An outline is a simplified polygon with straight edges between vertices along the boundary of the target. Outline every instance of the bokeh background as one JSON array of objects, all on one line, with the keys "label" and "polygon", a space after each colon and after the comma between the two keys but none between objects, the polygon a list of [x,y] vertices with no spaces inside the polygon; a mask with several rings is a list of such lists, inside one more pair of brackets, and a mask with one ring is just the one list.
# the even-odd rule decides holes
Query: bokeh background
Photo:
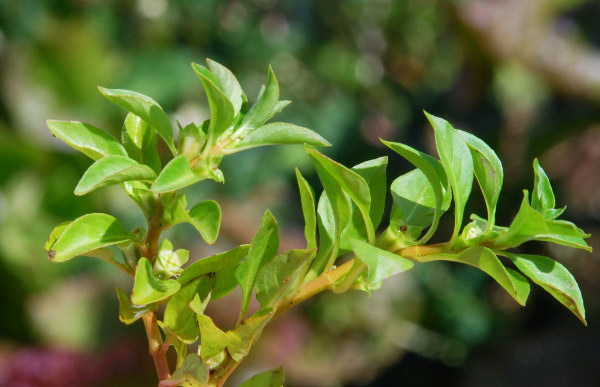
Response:
[{"label": "bokeh background", "polygon": [[[282,98],[294,100],[280,118],[315,130],[334,144],[325,153],[348,166],[382,155],[390,155],[389,180],[409,170],[408,165],[379,144],[378,138],[404,142],[433,153],[432,133],[422,113],[423,108],[482,138],[497,150],[505,166],[505,181],[498,214],[498,224],[509,224],[517,209],[524,188],[532,188],[532,158],[539,157],[554,185],[559,205],[568,205],[566,216],[592,234],[591,245],[600,249],[600,2],[593,0],[490,0],[486,1],[414,0],[256,0],[252,1],[180,0],[0,0],[0,386],[147,386],[155,382],[141,322],[127,328],[118,322],[115,286],[129,289],[129,280],[109,266],[84,257],[67,264],[50,264],[42,246],[54,225],[92,211],[115,214],[131,227],[142,219],[127,197],[111,187],[80,198],[71,193],[90,160],[72,151],[51,136],[45,125],[45,119],[82,120],[118,135],[126,112],[101,97],[95,86],[132,89],[154,97],[174,120],[199,123],[209,115],[202,86],[189,67],[210,57],[232,69],[253,101],[271,63],[280,81]],[[586,304],[589,324],[587,328],[543,291],[534,287],[526,308],[519,307],[501,288],[475,269],[444,263],[427,264],[386,282],[371,298],[357,291],[339,296],[323,294],[273,323],[231,385],[257,372],[283,364],[288,386],[392,386],[396,385],[493,386],[515,385],[592,386],[600,379],[600,280],[600,264],[597,255],[541,244],[530,244],[523,251],[556,256],[578,278]],[[250,150],[224,160],[225,185],[207,183],[188,191],[190,198],[217,198],[225,214],[220,238],[214,246],[206,246],[191,227],[180,226],[168,234],[170,239],[190,249],[195,259],[250,241],[265,209],[270,208],[280,222],[283,245],[293,247],[302,245],[302,217],[292,169],[297,166],[320,191],[314,171],[300,145]],[[209,311],[216,320],[226,325],[236,318],[231,298]],[[469,212],[485,213],[483,202],[475,191]],[[452,227],[446,216],[439,233],[446,238]]]}]

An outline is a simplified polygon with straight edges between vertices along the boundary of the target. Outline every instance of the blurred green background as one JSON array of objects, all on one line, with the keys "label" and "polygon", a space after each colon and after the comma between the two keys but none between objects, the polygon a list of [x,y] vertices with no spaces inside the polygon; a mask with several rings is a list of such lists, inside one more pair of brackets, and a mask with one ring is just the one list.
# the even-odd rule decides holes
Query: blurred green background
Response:
[{"label": "blurred green background", "polygon": [[[253,101],[271,63],[279,79],[282,97],[295,102],[282,113],[281,119],[314,129],[334,145],[324,153],[349,166],[382,155],[390,156],[389,181],[410,169],[408,165],[379,144],[378,138],[403,142],[433,154],[432,132],[424,121],[423,108],[482,138],[497,150],[505,166],[505,184],[499,205],[498,224],[508,224],[518,209],[523,189],[533,185],[532,161],[538,156],[554,184],[559,205],[568,205],[566,216],[593,235],[590,245],[600,249],[600,2],[593,0],[418,1],[414,0],[256,0],[252,1],[178,0],[0,0],[0,386],[151,386],[155,378],[141,323],[126,327],[118,322],[115,286],[129,289],[129,279],[109,266],[84,257],[67,264],[50,264],[42,247],[53,226],[91,211],[113,213],[131,227],[143,219],[126,196],[110,187],[80,198],[71,193],[90,161],[50,136],[45,119],[81,120],[118,134],[126,112],[102,98],[95,86],[135,90],[154,97],[174,120],[199,123],[210,114],[201,85],[189,65],[211,58],[232,69]],[[539,288],[533,290],[526,308],[520,308],[501,288],[475,269],[444,263],[427,264],[390,280],[371,297],[355,292],[339,296],[324,294],[273,323],[231,385],[261,370],[283,365],[288,386],[509,385],[594,386],[600,378],[597,359],[600,354],[600,263],[596,255],[534,243],[522,251],[553,256],[571,270],[581,285],[590,326],[586,327]],[[301,146],[256,149],[226,158],[223,164],[227,184],[206,183],[187,192],[191,199],[214,198],[220,202],[225,216],[219,242],[207,247],[192,229],[184,226],[169,233],[169,239],[190,249],[195,259],[250,241],[265,209],[270,208],[280,222],[283,248],[303,244],[301,211],[292,171],[296,165],[319,191],[318,181]],[[227,298],[209,313],[226,326],[236,317]],[[485,214],[482,199],[475,194],[467,211]],[[441,239],[449,237],[451,225],[446,218],[440,229]]]}]

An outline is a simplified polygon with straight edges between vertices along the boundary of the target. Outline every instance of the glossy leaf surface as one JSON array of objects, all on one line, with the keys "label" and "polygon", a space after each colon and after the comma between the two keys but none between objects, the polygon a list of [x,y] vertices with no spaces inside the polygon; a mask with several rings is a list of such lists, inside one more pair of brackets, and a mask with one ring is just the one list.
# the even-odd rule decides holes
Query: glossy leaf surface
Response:
[{"label": "glossy leaf surface", "polygon": [[316,216],[314,190],[302,175],[296,167],[295,171],[300,194],[302,210],[303,212],[305,225],[304,232],[307,243],[307,248],[309,249],[316,248],[317,245],[316,240]]},{"label": "glossy leaf surface", "polygon": [[550,258],[538,255],[534,255],[506,253],[520,271],[545,290],[572,312],[586,325],[584,304],[578,284],[572,274],[560,263]]},{"label": "glossy leaf surface", "polygon": [[[317,207],[317,222],[319,233],[319,248],[315,259],[309,271],[306,280],[314,279],[323,272],[327,267],[331,265],[337,256],[339,244],[339,235],[341,231],[340,229],[336,235],[336,222],[334,213],[330,202],[325,191],[323,192],[319,200]],[[350,211],[350,207],[346,197],[346,203],[348,206],[348,211]]]},{"label": "glossy leaf surface", "polygon": [[199,277],[213,273],[217,273],[225,267],[229,265],[235,265],[247,255],[250,245],[241,245],[232,250],[201,259],[188,266],[177,279],[182,284],[184,284]]},{"label": "glossy leaf surface", "polygon": [[232,358],[238,362],[247,355],[254,340],[261,334],[264,327],[271,319],[273,317],[273,313],[271,310],[270,312],[257,314],[245,320],[236,329],[226,332],[229,338],[228,341],[227,348]]},{"label": "glossy leaf surface", "polygon": [[305,249],[303,250],[289,250],[277,256],[263,266],[258,272],[256,282],[256,297],[260,304],[262,309],[270,307],[275,303],[297,287],[303,276],[307,270],[307,265],[309,258],[313,256],[314,249]]},{"label": "glossy leaf surface", "polygon": [[142,164],[147,165],[157,173],[161,171],[161,162],[157,151],[156,132],[150,127],[148,123],[133,113],[129,113],[125,120],[121,134],[121,140],[130,158]]},{"label": "glossy leaf surface", "polygon": [[175,156],[176,152],[173,140],[173,130],[169,118],[156,101],[146,95],[133,91],[118,89],[110,89],[99,87],[100,92],[108,99],[112,102],[124,108],[128,111],[136,115],[153,127],[164,140]]},{"label": "glossy leaf surface", "polygon": [[141,318],[143,314],[155,308],[157,304],[139,305],[133,305],[130,299],[124,291],[117,287],[117,294],[119,302],[119,320],[128,325],[131,324]]},{"label": "glossy leaf surface", "polygon": [[200,313],[197,317],[199,326],[201,339],[200,351],[200,355],[203,359],[207,360],[217,355],[226,348],[229,341],[229,336],[215,325],[213,321],[210,317]]},{"label": "glossy leaf surface", "polygon": [[208,244],[213,244],[216,240],[218,236],[221,222],[221,211],[217,202],[213,200],[206,200],[196,204],[196,205],[189,210],[189,218],[188,222],[193,225]]},{"label": "glossy leaf surface", "polygon": [[180,155],[171,160],[163,169],[152,186],[152,191],[158,193],[168,192],[178,190],[187,186],[191,185],[208,177],[209,176],[198,175],[193,171],[188,160],[185,155]]},{"label": "glossy leaf surface", "polygon": [[234,115],[238,113],[242,105],[242,89],[237,79],[231,71],[222,65],[210,59],[207,59],[207,63],[208,67],[214,76],[217,82],[217,85],[229,100],[234,108]]},{"label": "glossy leaf surface", "polygon": [[161,280],[155,277],[153,273],[152,266],[146,257],[142,257],[139,261],[136,269],[134,286],[131,297],[132,304],[141,305],[154,303],[161,301],[175,294],[180,288],[180,283],[173,279]]},{"label": "glossy leaf surface", "polygon": [[232,147],[235,152],[260,146],[273,145],[298,144],[307,144],[315,146],[327,146],[332,145],[312,130],[291,124],[279,122],[275,122],[261,126],[251,131]]},{"label": "glossy leaf surface", "polygon": [[103,157],[114,156],[122,156],[126,157],[127,153],[123,146],[111,135],[105,131],[91,125],[76,121],[62,121],[48,120],[47,124],[52,134],[63,141],[73,148],[85,154],[94,160],[97,160]]},{"label": "glossy leaf surface", "polygon": [[369,160],[352,167],[352,170],[361,176],[365,181],[369,188],[371,200],[370,209],[370,217],[374,228],[378,227],[384,212],[385,202],[387,189],[386,180],[386,169],[388,161],[387,157],[380,157],[375,159]]},{"label": "glossy leaf surface", "polygon": [[235,276],[242,289],[243,298],[240,316],[241,320],[245,317],[258,271],[261,267],[270,261],[276,255],[279,245],[278,227],[276,221],[271,212],[267,210],[264,215],[259,229],[252,241],[247,256],[241,262],[235,271]]},{"label": "glossy leaf surface", "polygon": [[[53,244],[47,243],[46,248],[49,258],[55,262],[63,262],[96,249],[127,241],[135,241],[136,237],[125,231],[120,221],[110,215],[98,213],[93,213],[82,216],[70,223],[65,227],[65,223],[59,225],[51,235],[51,240],[55,241]],[[62,230],[62,233],[58,237],[58,232]]]},{"label": "glossy leaf surface", "polygon": [[156,178],[156,174],[150,167],[141,164],[127,157],[119,156],[109,156],[98,160],[91,165],[81,178],[76,187],[74,193],[80,196],[88,193],[99,188],[124,182],[141,180],[152,181]]},{"label": "glossy leaf surface", "polygon": [[260,373],[254,376],[242,383],[239,387],[279,387],[283,386],[284,380],[284,375],[282,366],[278,368]]},{"label": "glossy leaf surface", "polygon": [[372,285],[378,283],[385,279],[410,269],[414,266],[413,262],[405,258],[399,256],[386,250],[379,249],[379,248],[359,240],[353,240],[351,244],[356,255],[356,257],[366,265],[368,270],[367,284]]},{"label": "glossy leaf surface", "polygon": [[255,129],[264,123],[272,116],[279,98],[279,89],[278,82],[271,67],[269,67],[267,83],[264,89],[262,89],[256,102],[244,117],[240,126],[249,130]]},{"label": "glossy leaf surface", "polygon": [[474,174],[473,161],[469,148],[460,134],[445,120],[426,113],[427,117],[435,131],[436,146],[447,177],[453,192],[455,220],[455,226],[451,241],[452,243],[457,238],[461,228],[464,213],[464,209],[472,188]]}]

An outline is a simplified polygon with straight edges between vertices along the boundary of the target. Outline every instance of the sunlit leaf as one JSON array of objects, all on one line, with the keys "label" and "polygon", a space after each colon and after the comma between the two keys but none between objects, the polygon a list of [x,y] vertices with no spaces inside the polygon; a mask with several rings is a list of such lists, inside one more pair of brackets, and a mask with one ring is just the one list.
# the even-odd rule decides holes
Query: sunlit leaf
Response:
[{"label": "sunlit leaf", "polygon": [[232,103],[217,85],[218,81],[214,75],[206,68],[193,62],[192,66],[194,70],[199,77],[202,83],[208,98],[211,114],[210,124],[208,129],[209,141],[211,146],[215,143],[216,139],[232,125],[235,114],[235,110]]},{"label": "sunlit leaf", "polygon": [[259,229],[252,241],[247,256],[240,263],[235,272],[235,276],[242,289],[243,297],[240,319],[245,317],[256,278],[259,269],[275,257],[279,246],[278,226],[276,221],[271,212],[267,210],[264,215]]},{"label": "sunlit leaf", "polygon": [[286,296],[290,292],[296,288],[306,273],[309,260],[313,255],[314,249],[297,250],[293,249],[285,252],[277,256],[267,263],[259,270],[256,280],[256,297],[263,309],[273,306],[275,302]]},{"label": "sunlit leaf", "polygon": [[435,132],[436,146],[443,166],[453,191],[455,219],[455,225],[453,234],[451,240],[451,244],[455,241],[460,231],[464,214],[464,209],[472,188],[474,173],[473,160],[468,146],[460,134],[447,121],[429,114],[425,113]]},{"label": "sunlit leaf", "polygon": [[577,227],[572,223],[567,221],[546,219],[541,213],[535,210],[529,205],[528,193],[525,189],[523,199],[519,211],[510,226],[508,231],[503,234],[494,242],[494,246],[500,247],[504,249],[518,246],[528,241],[533,240],[547,241],[563,245],[586,250],[591,252],[591,247],[588,246],[584,239],[590,236]]},{"label": "sunlit leaf", "polygon": [[550,258],[542,256],[513,253],[505,253],[520,271],[544,289],[562,304],[570,310],[586,325],[584,304],[578,284],[572,274],[560,263]]},{"label": "sunlit leaf", "polygon": [[291,124],[279,122],[275,122],[261,126],[251,131],[231,148],[235,152],[260,146],[273,145],[298,144],[307,144],[315,146],[327,146],[332,145],[312,130]]},{"label": "sunlit leaf", "polygon": [[116,289],[119,302],[119,320],[128,325],[136,321],[149,311],[156,308],[156,304],[140,305],[133,305],[127,295],[121,289],[117,287]]},{"label": "sunlit leaf", "polygon": [[133,91],[117,89],[110,89],[99,87],[100,92],[108,99],[112,102],[124,108],[130,112],[136,115],[153,127],[164,140],[175,156],[176,152],[173,140],[173,130],[169,118],[156,101],[146,95]]},{"label": "sunlit leaf", "polygon": [[[49,241],[54,240],[54,244],[47,243],[46,248],[49,258],[55,262],[63,262],[96,249],[128,241],[134,241],[138,239],[135,236],[125,231],[122,224],[115,218],[106,214],[96,213],[92,213],[83,216],[70,223],[65,227],[65,223],[60,224],[52,233]],[[62,233],[58,237],[58,232],[62,230]]]},{"label": "sunlit leaf", "polygon": [[99,188],[124,182],[129,181],[141,180],[152,181],[156,178],[155,172],[148,166],[141,164],[127,157],[119,156],[109,156],[95,161],[86,171],[76,186],[74,193],[80,196],[88,193]]},{"label": "sunlit leaf", "polygon": [[307,248],[310,249],[317,247],[316,238],[316,216],[314,192],[310,184],[306,181],[297,168],[295,170],[301,201],[305,224],[304,232],[307,243]]},{"label": "sunlit leaf", "polygon": [[217,202],[213,200],[206,200],[196,204],[196,205],[189,210],[189,222],[196,228],[203,238],[208,244],[213,244],[216,240],[218,236],[221,220],[221,211]]},{"label": "sunlit leaf", "polygon": [[234,115],[239,112],[242,104],[242,90],[238,81],[231,71],[222,65],[210,59],[207,59],[208,68],[211,70],[217,81],[217,85],[221,91],[225,94],[231,103],[234,109]]},{"label": "sunlit leaf", "polygon": [[167,303],[164,314],[164,324],[168,327],[176,334],[179,339],[186,343],[191,344],[197,340],[199,332],[199,328],[196,319],[196,315],[189,305],[196,294],[204,301],[214,285],[215,281],[214,277],[207,276],[203,276],[199,278],[191,281],[181,287],[179,291],[172,296]]},{"label": "sunlit leaf", "polygon": [[208,177],[208,176],[195,173],[192,169],[188,160],[185,155],[181,155],[171,160],[163,169],[152,186],[152,191],[158,193],[174,191],[196,183]]},{"label": "sunlit leaf", "polygon": [[161,164],[156,145],[156,132],[150,127],[148,123],[133,113],[129,113],[125,120],[121,134],[121,140],[130,158],[142,164],[147,165],[157,173],[161,171]]},{"label": "sunlit leaf", "polygon": [[[232,250],[198,260],[186,268],[178,278],[178,280],[182,285],[196,278],[212,273],[217,273],[225,267],[232,264],[236,266],[239,261],[247,255],[250,245],[241,245]],[[213,293],[213,300],[214,298],[214,291]]]},{"label": "sunlit leaf", "polygon": [[91,125],[76,121],[62,121],[48,120],[47,123],[49,129],[54,135],[75,149],[85,154],[94,160],[109,156],[122,156],[126,157],[127,153],[123,146],[111,135],[105,131]]},{"label": "sunlit leaf", "polygon": [[532,208],[544,215],[545,218],[552,220],[557,219],[564,211],[566,207],[555,209],[555,197],[548,177],[540,165],[538,160],[536,158],[533,163],[535,176],[534,181],[534,186],[532,194],[531,203]]},{"label": "sunlit leaf", "polygon": [[229,341],[229,336],[215,325],[213,321],[210,317],[200,313],[197,317],[200,330],[201,341],[200,350],[200,356],[207,361],[218,354],[226,348]]},{"label": "sunlit leaf", "polygon": [[169,387],[173,386],[190,387],[206,387],[210,376],[209,369],[207,365],[199,355],[193,353],[186,356],[182,364],[173,374],[169,379],[163,380],[159,383],[159,387]]},{"label": "sunlit leaf", "polygon": [[282,387],[284,382],[284,376],[282,367],[278,367],[278,368],[260,373],[255,375],[238,386],[240,387]]},{"label": "sunlit leaf", "polygon": [[146,257],[142,257],[139,261],[136,269],[134,286],[131,297],[132,304],[143,305],[161,301],[173,295],[180,289],[180,283],[173,279],[161,280],[155,277],[153,273],[152,266]]},{"label": "sunlit leaf", "polygon": [[386,193],[387,189],[386,180],[386,169],[388,161],[388,157],[380,157],[375,159],[369,160],[352,167],[352,170],[360,175],[366,182],[369,188],[371,197],[370,212],[370,217],[373,224],[374,228],[378,227],[384,212]]},{"label": "sunlit leaf", "polygon": [[279,88],[277,80],[273,72],[271,67],[269,67],[268,76],[266,87],[263,87],[260,92],[256,102],[244,117],[241,123],[240,127],[250,130],[257,128],[269,119],[272,115],[278,102],[279,94]]},{"label": "sunlit leaf", "polygon": [[367,283],[370,285],[378,283],[385,279],[410,269],[414,266],[413,262],[407,259],[359,240],[353,240],[351,243],[357,258],[367,265],[368,271]]},{"label": "sunlit leaf", "polygon": [[495,214],[499,196],[503,181],[503,170],[501,162],[494,151],[483,141],[477,137],[469,133],[459,130],[458,132],[466,142],[470,149],[473,161],[474,172],[484,197],[488,213],[489,227],[486,231],[490,231],[495,222]]},{"label": "sunlit leaf", "polygon": [[[317,207],[317,222],[319,233],[319,249],[307,276],[305,281],[313,279],[322,273],[326,268],[331,266],[338,255],[339,241],[339,234],[341,230],[336,235],[336,222],[334,213],[330,202],[325,191],[323,192],[319,200]],[[351,210],[348,202],[348,211]]]},{"label": "sunlit leaf", "polygon": [[260,335],[265,325],[270,321],[273,316],[273,312],[270,311],[265,313],[258,313],[242,322],[238,327],[233,330],[226,332],[229,337],[228,341],[227,348],[232,358],[237,362],[243,359],[248,353],[253,343]]}]

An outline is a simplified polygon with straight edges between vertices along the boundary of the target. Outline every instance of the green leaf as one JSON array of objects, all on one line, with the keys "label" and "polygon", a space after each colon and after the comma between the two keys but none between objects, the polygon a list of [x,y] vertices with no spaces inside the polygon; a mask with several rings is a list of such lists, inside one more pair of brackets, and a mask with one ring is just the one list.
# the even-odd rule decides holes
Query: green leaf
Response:
[{"label": "green leaf", "polygon": [[123,183],[121,185],[126,193],[131,199],[135,201],[142,210],[147,219],[149,219],[154,211],[155,201],[154,196],[150,189],[151,184],[147,182],[139,181],[129,181]]},{"label": "green leaf", "polygon": [[242,89],[238,81],[231,71],[222,65],[210,59],[207,59],[208,68],[210,69],[217,81],[217,85],[221,91],[225,94],[231,103],[234,109],[234,115],[238,113],[242,105]]},{"label": "green leaf", "polygon": [[193,353],[186,356],[180,368],[177,369],[170,378],[159,383],[159,387],[181,386],[184,387],[207,387],[210,374],[210,372],[208,367],[201,357]]},{"label": "green leaf", "polygon": [[465,250],[459,254],[439,254],[421,261],[438,260],[444,260],[457,262],[467,264],[478,268],[492,277],[521,305],[525,305],[530,289],[528,282],[523,276],[513,270],[505,268],[493,251],[486,247],[474,246]]},{"label": "green leaf", "polygon": [[152,266],[146,257],[142,257],[139,261],[136,269],[134,286],[131,297],[132,304],[143,305],[153,303],[164,300],[179,291],[180,287],[180,283],[172,279],[160,280],[155,277],[152,270]]},{"label": "green leaf", "polygon": [[238,386],[240,387],[282,387],[284,380],[283,367],[278,367],[278,368],[260,373],[255,375]]},{"label": "green leaf", "polygon": [[277,122],[270,123],[255,129],[250,132],[234,145],[228,153],[232,153],[256,147],[269,145],[298,144],[307,144],[317,146],[330,146],[331,144],[312,130],[302,127],[287,123]]},{"label": "green leaf", "polygon": [[535,176],[534,179],[534,186],[532,194],[531,203],[532,208],[539,212],[549,219],[556,219],[565,209],[554,209],[555,205],[555,197],[548,177],[543,169],[540,165],[538,159],[535,159],[533,164]]},{"label": "green leaf", "polygon": [[109,156],[127,156],[127,153],[121,144],[111,135],[105,131],[91,125],[76,121],[62,121],[48,120],[47,124],[52,134],[66,143],[73,148],[85,154],[94,160]]},{"label": "green leaf", "polygon": [[177,190],[196,183],[208,177],[208,176],[195,173],[192,169],[188,160],[185,155],[181,155],[171,160],[163,169],[152,186],[152,191],[156,193],[163,193]]},{"label": "green leaf", "polygon": [[229,341],[229,336],[215,325],[213,321],[210,317],[200,313],[197,317],[200,330],[201,341],[200,350],[200,356],[207,361],[217,355],[226,348]]},{"label": "green leaf", "polygon": [[173,139],[173,130],[169,118],[156,101],[146,95],[133,91],[117,89],[110,89],[98,87],[99,91],[108,99],[112,102],[124,108],[128,111],[136,115],[153,127],[164,140],[174,155],[177,154]]},{"label": "green leaf", "polygon": [[235,114],[235,110],[232,103],[216,84],[215,80],[218,84],[218,79],[206,68],[193,62],[192,66],[194,70],[199,77],[202,83],[208,98],[211,114],[210,124],[208,129],[209,141],[209,146],[212,146],[221,135],[232,125]]},{"label": "green leaf", "polygon": [[[344,166],[321,154],[312,148],[305,146],[306,151],[313,160],[320,178],[330,199],[336,196],[334,185],[327,181],[333,180],[351,199],[357,206],[361,212],[366,228],[369,241],[374,243],[375,237],[375,231],[370,216],[371,197],[369,187],[367,183],[360,175]],[[332,205],[335,214],[337,205],[340,199],[336,198]],[[341,220],[338,215],[337,220]],[[341,221],[339,224],[345,224]]]},{"label": "green leaf", "polygon": [[[96,213],[92,213],[83,216],[73,221],[65,227],[65,223],[60,224],[52,233],[49,241],[54,240],[52,244],[46,243],[46,250],[50,259],[55,262],[62,262],[67,261],[75,257],[100,248],[123,242],[138,240],[135,236],[125,231],[122,224],[115,218],[106,214]],[[60,236],[57,234],[62,230]]]},{"label": "green leaf", "polygon": [[176,368],[180,368],[182,365],[184,360],[188,353],[188,345],[173,335],[171,335],[172,345],[176,352],[177,357],[176,364]]},{"label": "green leaf", "polygon": [[147,165],[157,173],[161,171],[161,162],[158,154],[156,140],[156,133],[144,120],[132,113],[129,113],[125,120],[121,134],[121,140],[130,158],[135,160],[142,164]]},{"label": "green leaf", "polygon": [[241,123],[240,127],[249,130],[259,127],[271,117],[276,109],[276,106],[278,102],[279,94],[279,89],[278,82],[271,67],[269,67],[268,76],[266,87],[262,87],[256,102],[244,117]]},{"label": "green leaf", "polygon": [[73,221],[65,221],[56,226],[52,231],[49,237],[44,246],[45,251],[48,252],[50,251],[56,242],[62,235],[67,228],[72,222]]},{"label": "green leaf", "polygon": [[243,320],[246,314],[258,271],[263,266],[273,259],[277,252],[279,245],[278,227],[276,221],[271,212],[267,210],[264,215],[259,229],[252,241],[247,256],[240,263],[235,272],[235,276],[242,289],[243,298],[239,321]]},{"label": "green leaf", "polygon": [[221,211],[217,202],[213,200],[205,200],[197,204],[189,210],[189,218],[188,222],[193,225],[208,244],[213,244],[217,239],[219,232],[221,220]]},{"label": "green leaf", "polygon": [[455,211],[455,225],[450,244],[454,243],[457,238],[461,228],[464,214],[464,209],[472,188],[474,172],[473,160],[468,147],[465,141],[459,133],[447,121],[429,114],[425,113],[435,132],[436,146],[443,166],[453,191]]},{"label": "green leaf", "polygon": [[121,156],[110,156],[95,161],[86,171],[76,186],[74,193],[79,196],[86,194],[99,188],[124,182],[142,180],[152,181],[156,178],[156,174],[150,167],[138,163],[130,158]]},{"label": "green leaf", "polygon": [[353,240],[351,243],[357,258],[368,266],[368,272],[367,283],[370,285],[376,284],[387,278],[408,270],[414,266],[413,262],[407,259],[359,240]]},{"label": "green leaf", "polygon": [[524,190],[524,197],[520,209],[510,226],[508,231],[503,234],[494,242],[494,246],[504,249],[518,246],[525,242],[532,240],[547,241],[563,245],[586,250],[591,252],[591,249],[583,239],[590,236],[570,222],[561,220],[555,220],[547,219],[539,212],[535,210],[530,206],[528,198],[528,191]]},{"label": "green leaf", "polygon": [[542,256],[513,253],[504,253],[510,258],[518,269],[535,283],[539,285],[573,313],[586,325],[584,304],[578,284],[572,274],[560,263],[550,258]]},{"label": "green leaf", "polygon": [[[250,246],[248,245],[241,245],[232,250],[209,257],[204,258],[195,262],[187,267],[178,278],[178,280],[182,285],[197,278],[213,273],[219,273],[224,268],[230,265],[236,266],[247,254]],[[211,297],[216,300],[214,289]],[[237,285],[234,278],[234,287]],[[217,282],[219,282],[218,278],[217,274]]]},{"label": "green leaf", "polygon": [[326,192],[323,192],[319,200],[317,207],[317,222],[319,233],[319,248],[315,259],[304,282],[306,282],[319,276],[324,270],[332,265],[338,255],[339,239],[339,234],[341,230],[336,235],[336,225],[334,213]]},{"label": "green leaf", "polygon": [[123,323],[128,325],[131,324],[137,320],[142,317],[142,315],[156,307],[156,304],[140,305],[133,305],[130,300],[128,296],[121,289],[117,287],[116,289],[119,302],[119,318]]},{"label": "green leaf", "polygon": [[258,313],[245,320],[236,328],[227,332],[228,338],[227,348],[232,358],[237,362],[241,361],[248,353],[253,343],[260,335],[265,325],[270,321],[273,316],[273,311],[265,313]]},{"label": "green leaf", "polygon": [[201,300],[205,299],[213,287],[215,282],[215,278],[208,276],[203,276],[182,286],[178,292],[173,295],[167,303],[164,314],[164,324],[173,331],[179,339],[188,344],[192,344],[198,339],[199,329],[196,319],[196,315],[189,305],[193,298],[198,295]]},{"label": "green leaf", "polygon": [[439,161],[429,155],[414,149],[404,144],[399,143],[389,142],[382,140],[384,144],[406,159],[416,167],[426,176],[433,190],[435,199],[435,210],[433,220],[431,226],[426,234],[419,240],[419,244],[424,244],[431,238],[437,229],[442,212],[442,208],[452,199],[451,190],[448,186],[447,178],[443,168]]},{"label": "green leaf", "polygon": [[307,248],[310,249],[316,248],[317,245],[316,240],[316,216],[314,192],[310,184],[306,181],[297,168],[295,170],[299,189],[305,224],[304,232],[307,243]]},{"label": "green leaf", "polygon": [[458,131],[469,147],[472,157],[475,177],[476,177],[484,197],[486,204],[488,215],[488,228],[485,232],[491,232],[492,228],[495,223],[495,214],[499,196],[503,181],[503,170],[501,162],[494,151],[483,141],[477,137],[469,133],[462,131]]},{"label": "green leaf", "polygon": [[297,250],[293,249],[285,252],[277,256],[267,263],[259,270],[256,280],[256,297],[260,304],[262,309],[269,308],[296,288],[306,273],[309,260],[313,255],[316,250],[312,249]]},{"label": "green leaf", "polygon": [[366,181],[370,191],[371,200],[370,211],[370,217],[375,229],[379,226],[384,211],[387,187],[386,182],[386,169],[388,161],[388,157],[380,157],[375,159],[369,160],[359,164],[353,167],[352,170],[357,173]]}]

